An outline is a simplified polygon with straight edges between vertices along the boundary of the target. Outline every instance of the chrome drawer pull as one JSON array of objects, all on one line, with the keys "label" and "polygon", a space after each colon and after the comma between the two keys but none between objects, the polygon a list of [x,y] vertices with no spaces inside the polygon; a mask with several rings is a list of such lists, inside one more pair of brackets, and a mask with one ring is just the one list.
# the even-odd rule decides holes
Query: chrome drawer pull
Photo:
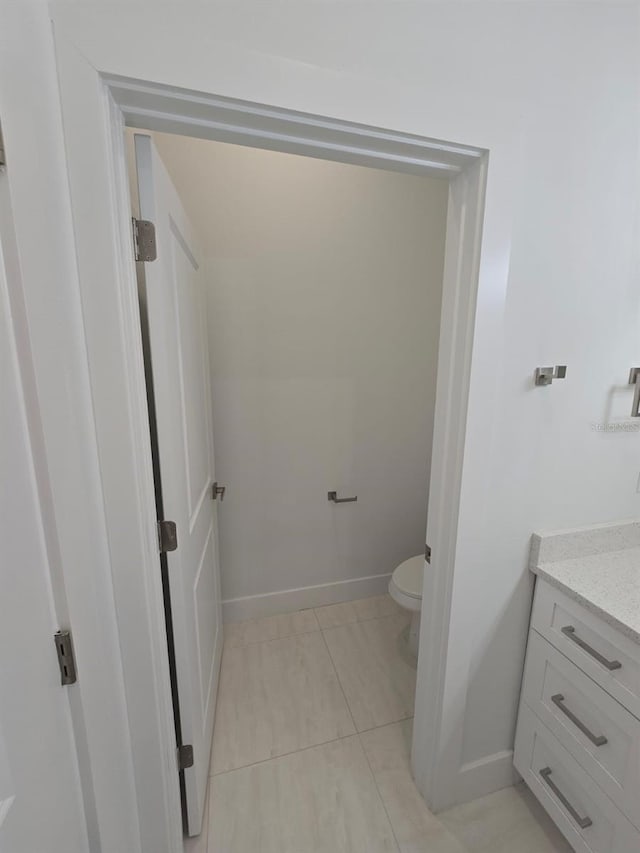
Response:
[{"label": "chrome drawer pull", "polygon": [[560,694],[551,695],[551,700],[570,721],[596,746],[599,747],[606,744],[609,740],[603,735],[594,735],[586,725],[570,710],[564,704],[564,696]]},{"label": "chrome drawer pull", "polygon": [[550,767],[545,767],[539,771],[544,783],[545,783],[564,807],[576,823],[582,829],[586,829],[594,824],[589,816],[581,817],[550,777],[551,777],[552,771]]},{"label": "chrome drawer pull", "polygon": [[574,626],[566,626],[561,628],[561,632],[569,639],[589,654],[608,670],[613,671],[622,668],[621,662],[616,660],[610,661],[579,637],[576,635]]}]

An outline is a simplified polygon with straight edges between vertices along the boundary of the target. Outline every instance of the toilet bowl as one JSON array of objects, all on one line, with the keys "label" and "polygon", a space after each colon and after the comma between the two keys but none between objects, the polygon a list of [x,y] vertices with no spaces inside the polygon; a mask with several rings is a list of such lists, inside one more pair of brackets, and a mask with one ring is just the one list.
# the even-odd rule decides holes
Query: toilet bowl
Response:
[{"label": "toilet bowl", "polygon": [[413,655],[417,656],[419,642],[425,557],[421,554],[410,558],[399,564],[393,572],[389,585],[389,593],[396,603],[412,613],[412,618],[407,641],[409,650]]}]

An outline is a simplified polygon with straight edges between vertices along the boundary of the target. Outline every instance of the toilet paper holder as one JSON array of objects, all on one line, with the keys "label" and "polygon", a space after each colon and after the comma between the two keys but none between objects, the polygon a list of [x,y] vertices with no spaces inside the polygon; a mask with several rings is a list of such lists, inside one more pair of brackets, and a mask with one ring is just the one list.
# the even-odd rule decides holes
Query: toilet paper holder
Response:
[{"label": "toilet paper holder", "polygon": [[337,498],[337,491],[328,491],[328,500],[337,504],[339,503],[354,502],[358,500],[357,496],[350,497],[346,498]]}]

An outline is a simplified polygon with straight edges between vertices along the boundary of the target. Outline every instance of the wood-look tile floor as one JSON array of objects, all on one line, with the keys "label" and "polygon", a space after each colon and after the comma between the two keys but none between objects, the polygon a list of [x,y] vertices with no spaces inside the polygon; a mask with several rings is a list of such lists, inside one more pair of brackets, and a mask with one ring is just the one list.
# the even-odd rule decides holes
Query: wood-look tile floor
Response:
[{"label": "wood-look tile floor", "polygon": [[220,681],[208,798],[202,835],[185,842],[185,853],[431,853],[570,853],[569,847],[523,786],[511,788],[437,816],[430,814],[411,777],[409,758],[416,671],[410,664],[399,637],[410,619],[387,595],[227,626]]}]

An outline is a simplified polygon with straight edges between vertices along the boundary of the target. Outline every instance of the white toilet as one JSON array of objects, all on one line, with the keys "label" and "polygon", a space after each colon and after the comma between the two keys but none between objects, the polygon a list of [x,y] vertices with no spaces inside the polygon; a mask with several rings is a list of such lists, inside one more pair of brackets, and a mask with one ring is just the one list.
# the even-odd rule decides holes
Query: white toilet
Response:
[{"label": "white toilet", "polygon": [[420,554],[404,561],[394,570],[389,584],[389,593],[396,603],[412,613],[412,619],[407,640],[409,651],[416,657],[418,653],[423,587],[423,579],[425,560],[424,554]]}]

